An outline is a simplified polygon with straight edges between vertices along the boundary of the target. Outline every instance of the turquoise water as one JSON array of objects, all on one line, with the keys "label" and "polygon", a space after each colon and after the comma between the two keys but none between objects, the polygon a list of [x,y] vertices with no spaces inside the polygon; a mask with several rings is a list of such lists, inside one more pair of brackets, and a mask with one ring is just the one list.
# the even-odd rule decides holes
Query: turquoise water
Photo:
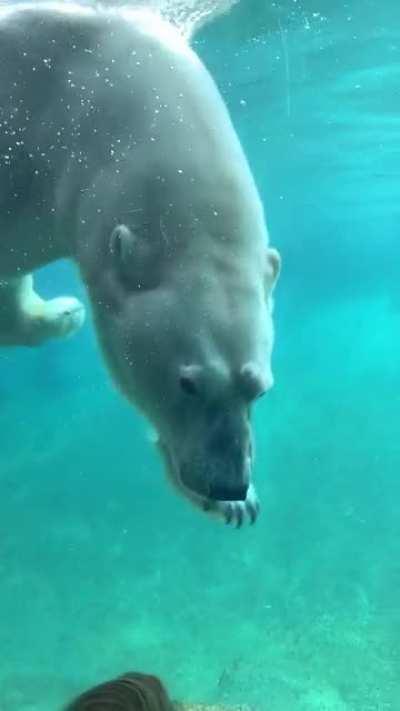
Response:
[{"label": "turquoise water", "polygon": [[[50,711],[87,686],[131,668],[159,673],[177,698],[227,705],[248,702],[257,711],[397,711],[400,707],[400,443],[400,299],[398,286],[400,205],[400,37],[398,0],[267,3],[244,1],[202,32],[195,43],[225,95],[264,199],[272,241],[282,252],[284,267],[276,298],[275,388],[256,408],[257,459],[256,476],[263,512],[256,526],[236,531],[204,518],[168,489],[145,425],[116,393],[101,361],[90,322],[74,339],[35,350],[0,350],[0,681],[0,711]],[[70,265],[59,264],[42,271],[37,280],[44,296],[67,291],[81,297],[84,291]]]}]

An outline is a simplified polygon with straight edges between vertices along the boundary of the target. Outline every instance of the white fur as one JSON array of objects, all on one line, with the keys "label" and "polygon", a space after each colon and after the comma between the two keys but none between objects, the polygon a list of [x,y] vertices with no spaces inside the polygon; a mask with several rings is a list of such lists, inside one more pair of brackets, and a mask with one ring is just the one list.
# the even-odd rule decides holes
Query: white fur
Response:
[{"label": "white fur", "polygon": [[[0,164],[0,184],[6,185],[6,210],[0,218],[0,280],[0,343],[33,344],[74,332],[83,322],[83,306],[70,296],[45,302],[34,292],[30,271],[62,256],[76,260],[87,287],[98,336],[111,371],[124,395],[143,411],[156,431],[170,477],[176,487],[196,505],[238,525],[247,516],[254,521],[259,507],[251,481],[245,502],[234,498],[247,487],[252,450],[249,417],[250,402],[272,385],[271,356],[273,341],[271,293],[280,269],[279,254],[269,247],[263,209],[249,167],[219,92],[203,64],[178,32],[156,15],[129,9],[98,9],[54,3],[0,10],[0,97],[6,117],[24,136],[24,149],[7,135],[0,149],[12,149],[11,160],[27,160],[25,150],[31,157],[25,170],[32,171],[31,182],[17,194],[9,181],[9,164]],[[28,125],[23,116],[11,113],[14,104],[33,114]],[[212,499],[218,491],[234,497],[230,502]],[[10,68],[26,81],[14,86]]]}]

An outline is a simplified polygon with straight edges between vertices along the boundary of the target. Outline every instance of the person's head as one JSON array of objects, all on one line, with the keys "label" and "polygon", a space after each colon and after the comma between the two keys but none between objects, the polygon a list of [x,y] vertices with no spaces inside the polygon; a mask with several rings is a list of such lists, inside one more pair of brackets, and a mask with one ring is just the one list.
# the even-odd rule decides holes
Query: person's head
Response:
[{"label": "person's head", "polygon": [[161,681],[156,676],[135,672],[128,672],[120,677],[96,686],[83,693],[69,704],[63,711],[174,711],[174,707]]}]

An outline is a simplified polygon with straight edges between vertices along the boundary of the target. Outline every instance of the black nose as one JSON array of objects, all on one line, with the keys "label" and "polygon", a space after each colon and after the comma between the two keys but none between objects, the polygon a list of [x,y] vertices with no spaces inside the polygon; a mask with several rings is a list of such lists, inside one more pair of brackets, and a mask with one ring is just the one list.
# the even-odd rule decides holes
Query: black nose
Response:
[{"label": "black nose", "polygon": [[245,501],[246,499],[248,489],[248,485],[244,484],[239,486],[219,485],[214,485],[210,487],[209,498],[216,501]]}]

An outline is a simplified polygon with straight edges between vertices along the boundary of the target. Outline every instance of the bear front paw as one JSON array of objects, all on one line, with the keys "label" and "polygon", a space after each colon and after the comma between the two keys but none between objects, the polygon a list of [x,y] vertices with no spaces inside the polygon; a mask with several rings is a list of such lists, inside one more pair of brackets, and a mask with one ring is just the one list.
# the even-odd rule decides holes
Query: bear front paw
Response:
[{"label": "bear front paw", "polygon": [[49,337],[61,338],[73,335],[83,325],[85,318],[85,310],[83,304],[77,299],[73,297],[59,297],[45,302],[44,318],[49,330]]},{"label": "bear front paw", "polygon": [[208,512],[217,514],[219,518],[223,519],[227,525],[232,525],[239,529],[247,520],[252,525],[256,522],[260,510],[260,506],[254,486],[250,485],[247,496],[245,501],[225,501],[213,502],[207,501],[204,506],[204,510]]}]

